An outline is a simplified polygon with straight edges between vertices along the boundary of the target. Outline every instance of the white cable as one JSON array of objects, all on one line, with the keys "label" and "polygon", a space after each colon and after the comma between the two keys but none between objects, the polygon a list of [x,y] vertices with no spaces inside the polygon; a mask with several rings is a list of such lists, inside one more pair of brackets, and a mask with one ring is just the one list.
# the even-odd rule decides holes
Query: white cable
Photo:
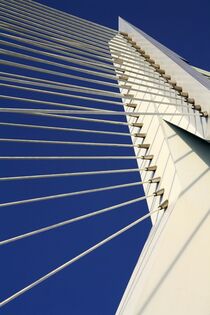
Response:
[{"label": "white cable", "polygon": [[125,173],[136,172],[145,171],[148,169],[146,168],[135,168],[133,169],[126,169],[112,170],[96,171],[80,172],[62,173],[44,174],[34,175],[16,176],[4,177],[0,177],[0,181],[20,180],[28,180],[34,179],[51,178],[61,177],[78,176],[83,176],[98,175],[102,175],[120,173]]},{"label": "white cable", "polygon": [[112,234],[103,240],[86,250],[72,259],[68,261],[62,265],[56,268],[44,276],[35,281],[21,290],[17,292],[1,302],[0,306],[3,306],[21,295],[34,287],[57,273],[67,267],[81,258],[85,256],[106,243],[123,233],[136,225],[152,215],[157,212],[162,211],[164,210],[162,209],[157,209],[147,214],[123,228],[113,234]]},{"label": "white cable", "polygon": [[17,44],[3,40],[0,40],[0,44],[2,44],[6,46],[13,47],[17,49],[28,51],[34,53],[52,58],[59,59],[57,60],[65,61],[69,63],[78,64],[78,65],[86,67],[100,70],[114,75],[115,74],[114,69],[115,68],[110,66],[109,68],[102,67],[96,63],[77,59],[63,56],[56,54],[51,53],[32,48],[22,45]]},{"label": "white cable", "polygon": [[6,14],[2,12],[1,13],[1,20],[2,20],[8,24],[9,28],[15,28],[16,30],[20,30],[27,34],[32,34],[39,37],[49,40],[56,43],[62,43],[67,47],[74,47],[74,49],[80,50],[84,50],[90,52],[109,58],[110,56],[110,52],[108,49],[104,49],[97,47],[93,45],[78,41],[67,39],[69,38],[63,37],[64,39],[58,37],[58,35],[51,32],[44,31],[40,32],[40,28],[29,25],[28,24],[14,19],[14,16],[11,18],[5,16]]},{"label": "white cable", "polygon": [[[22,124],[6,122],[0,122],[0,126],[20,127],[25,128],[45,129],[48,130],[70,132],[78,132],[87,133],[102,134],[120,136],[125,136],[129,137],[133,134],[122,132],[117,132],[105,131],[86,129],[72,128],[58,127],[54,126],[38,125],[32,124],[34,125],[28,124]],[[135,136],[135,135],[136,134],[132,135]]]},{"label": "white cable", "polygon": [[69,69],[70,70],[87,74],[95,76],[97,76],[105,78],[112,80],[117,80],[117,75],[113,75],[97,72],[99,71],[94,71],[76,67],[63,64],[56,62],[50,61],[46,59],[35,57],[26,54],[20,53],[19,53],[5,49],[0,49],[0,54],[13,57],[20,58],[20,59],[32,61],[42,63],[46,65],[50,65],[65,69]]},{"label": "white cable", "polygon": [[45,18],[51,16],[58,21],[64,22],[68,25],[71,23],[75,23],[76,25],[80,25],[83,30],[89,29],[90,28],[94,34],[98,32],[101,36],[103,35],[108,37],[108,38],[118,34],[118,31],[110,28],[78,17],[71,15],[68,13],[58,10],[36,2],[30,1],[30,3],[25,3],[20,5],[29,8],[34,12],[35,9],[36,15],[38,11],[39,12],[43,14],[44,14]]},{"label": "white cable", "polygon": [[[62,46],[59,47],[61,48],[56,49],[56,47],[50,45],[50,43],[47,44],[47,42],[40,42],[38,38],[35,40],[36,36],[33,40],[31,39],[27,39],[23,37],[11,35],[12,34],[7,34],[2,32],[0,36],[5,37],[17,41],[35,46],[46,50],[47,47],[47,49],[57,53],[60,56],[65,55],[68,57],[72,58],[72,57],[77,60],[82,60],[87,61],[91,63],[93,63],[93,62],[101,67],[113,69],[113,65],[111,63],[111,58],[108,62],[108,59],[107,62],[96,60],[92,58],[85,57],[80,55],[61,50]],[[82,54],[85,55],[87,54],[83,52]],[[15,33],[16,33],[14,30],[12,31]],[[89,56],[90,54],[88,53],[87,55]],[[99,59],[101,58],[96,58]]]},{"label": "white cable", "polygon": [[[15,89],[30,91],[46,94],[56,95],[64,97],[71,98],[86,100],[94,102],[109,104],[112,104],[118,106],[123,106],[123,105],[122,101],[115,101],[107,99],[103,99],[90,97],[78,95],[70,94],[63,93],[41,89],[34,88],[15,85],[13,85],[5,83],[0,83],[0,86],[3,86]],[[136,98],[134,97],[132,98],[128,96],[123,96],[119,94],[117,98],[119,98],[123,97],[123,99],[128,100],[138,101],[146,103],[152,103],[169,106],[183,107],[187,107],[187,105],[181,105],[174,103],[151,100],[140,98]],[[39,83],[27,82],[27,81],[23,83],[25,84],[32,85],[47,86],[45,84]],[[6,77],[5,81],[11,81],[11,79]],[[54,89],[58,89],[60,88],[56,86],[57,85],[53,86]],[[163,96],[155,93],[151,93],[161,97]],[[22,83],[19,81],[24,81],[22,80],[13,80]],[[165,96],[164,97],[168,98],[169,97]],[[0,77],[1,81],[2,77]],[[68,90],[72,90],[71,88]],[[109,97],[109,95],[106,96]],[[114,98],[114,96],[111,97]]]},{"label": "white cable", "polygon": [[194,114],[195,113],[187,113],[183,112],[179,113],[175,112],[176,113],[170,112],[134,112],[111,111],[105,110],[107,111],[101,110],[96,111],[70,110],[60,110],[36,109],[10,108],[0,108],[0,112],[13,113],[11,112],[18,113],[31,113],[29,112],[36,113],[54,113],[68,115],[68,114],[73,115],[105,115],[110,116],[108,115],[115,116],[138,116],[149,115],[156,116],[187,116],[202,117],[202,113],[199,112]]},{"label": "white cable", "polygon": [[33,139],[28,139],[10,138],[0,138],[0,142],[7,142],[26,143],[44,144],[61,145],[72,145],[91,146],[102,146],[121,147],[127,147],[129,148],[138,147],[138,145],[132,144],[117,143],[95,142],[87,142],[69,141],[65,141],[51,140]]},{"label": "white cable", "polygon": [[[45,73],[49,74],[63,77],[77,79],[75,80],[85,81],[89,82],[106,86],[114,87],[119,88],[119,85],[115,83],[113,83],[106,81],[96,80],[84,77],[82,77],[75,75],[64,73],[43,68],[39,67],[30,66],[26,64],[19,63],[6,60],[0,60],[0,64],[3,64],[8,66],[31,70],[37,72]],[[158,85],[159,86],[166,86],[164,85],[167,83],[163,82],[165,84],[160,84],[160,81],[156,81],[148,80],[143,77],[144,78],[141,78],[142,81]],[[137,86],[141,86],[142,85],[134,81],[128,81],[129,84],[133,84]],[[127,83],[127,81],[121,78],[120,77],[120,81]]]},{"label": "white cable", "polygon": [[36,202],[49,200],[68,197],[79,195],[92,193],[110,190],[114,189],[125,188],[130,187],[137,186],[141,183],[139,181],[137,182],[135,182],[127,184],[123,184],[105,187],[93,189],[84,190],[66,193],[51,195],[46,196],[27,199],[15,201],[10,202],[0,203],[0,208],[3,207],[5,207],[17,205],[31,203]]},{"label": "white cable", "polygon": [[124,206],[132,204],[136,202],[144,200],[148,198],[148,196],[145,196],[137,198],[121,203],[117,204],[113,206],[107,207],[97,211],[89,213],[85,215],[80,216],[67,220],[39,229],[10,238],[2,241],[0,241],[0,246],[3,245],[20,240],[38,234],[54,229],[73,223],[82,220],[95,216],[105,213]]},{"label": "white cable", "polygon": [[118,160],[131,159],[138,159],[138,158],[142,159],[145,157],[143,156],[0,156],[0,160],[101,160],[106,159],[104,160],[114,159]]},{"label": "white cable", "polygon": [[[72,47],[68,47],[59,43],[54,43],[46,39],[40,38],[34,35],[30,35],[25,33],[23,28],[20,27],[12,28],[10,24],[5,22],[0,22],[0,27],[8,32],[8,28],[10,32],[19,36],[21,35],[23,39],[29,39],[39,43],[43,45],[42,48],[55,48],[58,53],[66,54],[67,55],[72,54],[69,52],[75,52],[78,56],[78,49]],[[112,60],[110,55],[110,57],[105,57],[97,54],[93,54],[93,53],[81,50],[79,50],[79,54],[82,55],[91,57],[94,59],[99,59],[112,64]]]},{"label": "white cable", "polygon": [[97,110],[95,111],[101,110],[97,107],[89,107],[81,105],[77,106],[79,105],[66,104],[66,103],[53,102],[41,100],[25,98],[13,96],[7,95],[0,95],[0,99],[6,99],[18,101],[25,102],[33,103],[38,104],[43,104],[51,106],[61,107],[70,108],[80,109]]},{"label": "white cable", "polygon": [[[14,2],[13,3],[8,5],[8,1],[4,2],[6,1],[1,0],[0,2],[5,11],[10,13],[11,15],[11,10],[12,8],[12,13],[16,16],[22,17],[24,11],[24,19],[25,17],[29,21],[35,25],[40,25],[46,29],[55,31],[59,34],[63,34],[64,36],[68,36],[74,38],[80,38],[87,41],[88,40],[102,46],[102,45],[105,46],[110,40],[110,38],[105,38],[107,39],[101,38],[99,39],[95,36],[88,34],[83,30],[83,32],[80,30],[74,31],[76,30],[69,27],[67,27],[63,28],[59,22],[55,19],[51,20],[50,18],[46,20],[46,16],[42,15],[41,17],[38,13],[34,19],[34,12],[29,10],[26,10],[25,7],[21,6],[21,10],[20,8],[16,6]],[[121,44],[122,45],[126,43],[125,40],[120,42]]]},{"label": "white cable", "polygon": [[[102,96],[119,99],[122,98],[125,100],[130,100],[130,97],[117,92],[112,92],[104,90],[98,89],[89,88],[81,86],[69,84],[60,84],[53,81],[47,80],[37,80],[39,79],[26,80],[26,75],[23,79],[0,76],[0,80],[18,83],[27,85],[31,85],[36,87],[38,86],[61,90],[68,91],[78,92],[84,94],[92,94]],[[179,95],[172,96],[168,96],[164,94],[161,94],[157,92],[148,91],[140,90],[139,88],[138,92],[142,92],[146,94],[153,95],[164,98],[186,102],[184,98]],[[52,91],[40,90],[44,93],[49,93],[73,98],[86,99],[87,97],[69,94],[65,94],[57,92]],[[132,100],[136,101],[140,101],[156,103],[160,103],[160,101],[150,100],[145,99],[136,97],[132,97]],[[172,105],[180,107],[185,107],[188,105],[172,104],[166,101],[161,103],[167,105]],[[102,102],[102,100],[94,98],[90,98],[90,100],[95,101]],[[16,88],[20,88],[24,89],[26,87],[12,86],[10,87]],[[119,102],[112,101],[113,104],[122,104]],[[103,100],[103,102],[111,103],[107,100]]]},{"label": "white cable", "polygon": [[[0,64],[6,65],[8,66],[20,68],[26,70],[26,69],[37,72],[42,73],[51,74],[49,75],[54,75],[67,78],[76,79],[76,80],[89,82],[106,86],[114,86],[114,83],[113,83],[106,81],[97,80],[70,74],[65,73],[57,71],[55,71],[39,67],[29,66],[29,65],[5,60],[0,60]],[[118,86],[119,87],[117,84],[116,87]]]},{"label": "white cable", "polygon": [[[41,36],[45,35],[46,36],[55,36],[59,39],[68,41],[69,42],[84,44],[87,47],[93,48],[99,51],[103,51],[106,52],[109,50],[108,45],[108,41],[104,42],[96,42],[89,38],[89,41],[87,38],[81,37],[80,38],[79,33],[76,37],[74,34],[67,33],[59,30],[54,27],[49,27],[45,25],[42,23],[33,22],[31,18],[26,15],[24,15],[24,19],[21,11],[21,14],[17,13],[18,12],[13,9],[12,16],[14,25],[16,23],[20,25],[22,25],[28,29],[31,29],[37,31]],[[1,14],[3,18],[7,17],[11,17],[11,7],[8,11],[1,2]],[[129,51],[129,47],[125,45],[122,47],[126,47],[124,51]],[[114,46],[112,47],[117,47],[117,45],[113,44]]]},{"label": "white cable", "polygon": [[89,121],[87,122],[101,123],[117,125],[128,126],[133,126],[132,123],[116,121],[112,120],[97,119],[91,118],[78,117],[61,115],[62,114],[57,115],[44,112],[37,111],[33,109],[32,110],[10,109],[5,109],[1,110],[0,108],[0,112],[7,112],[21,114],[29,115],[42,116],[49,118],[64,119],[70,120]]}]

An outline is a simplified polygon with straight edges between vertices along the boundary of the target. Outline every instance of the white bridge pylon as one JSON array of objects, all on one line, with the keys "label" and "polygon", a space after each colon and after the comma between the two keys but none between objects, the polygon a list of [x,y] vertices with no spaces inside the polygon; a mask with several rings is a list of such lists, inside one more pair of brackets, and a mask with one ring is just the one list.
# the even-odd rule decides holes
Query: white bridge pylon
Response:
[{"label": "white bridge pylon", "polygon": [[[73,212],[70,217],[31,229],[23,225],[20,234],[13,230],[0,240],[0,245],[5,246],[16,243],[59,228],[110,212],[123,208],[132,209],[137,203],[147,202],[149,211],[134,219],[129,214],[127,224],[119,227],[116,231],[34,281],[9,296],[5,296],[1,301],[2,308],[39,284],[148,218],[152,220],[153,226],[116,313],[132,315],[196,314],[209,315],[210,302],[210,255],[208,250],[210,196],[209,192],[210,176],[210,156],[209,152],[210,130],[209,114],[210,81],[174,53],[132,25],[120,18],[118,31],[85,20],[32,1],[0,0],[1,50],[0,94],[1,132],[0,145],[4,154],[0,155],[0,163],[6,163],[7,169],[1,167],[0,184],[9,183],[20,185],[12,194],[11,199],[1,201],[0,208],[18,207],[22,214],[37,202],[41,211],[48,201],[51,208],[60,201],[59,208],[70,205],[69,198],[75,198],[77,206],[82,208],[81,212]],[[103,195],[96,207],[85,212],[87,195]],[[41,190],[33,189],[28,198],[23,189],[37,180],[46,181],[46,185]],[[110,194],[114,192],[123,191],[118,202],[113,204]],[[126,198],[131,187],[137,189],[137,197],[132,199]],[[65,180],[66,186],[59,186],[55,194],[54,186],[57,179]],[[97,178],[92,187],[88,179]],[[138,176],[134,182],[132,175]],[[139,194],[143,187],[144,195]],[[62,189],[69,186],[69,190]]]},{"label": "white bridge pylon", "polygon": [[[164,196],[170,204],[164,214],[159,213],[152,215],[153,227],[135,268],[122,299],[116,314],[143,314],[148,315],[159,314],[163,315],[170,314],[208,314],[210,307],[210,254],[208,247],[210,236],[209,226],[210,222],[210,151],[209,136],[210,124],[207,116],[210,111],[209,99],[210,95],[210,82],[208,78],[200,74],[173,52],[166,48],[144,33],[120,18],[119,23],[119,28],[133,53],[133,62],[135,62],[136,54],[140,53],[145,62],[139,70],[140,75],[130,79],[129,74],[131,70],[126,62],[126,53],[119,55],[121,65],[127,64],[124,75],[128,77],[126,83],[129,87],[129,93],[135,95],[131,102],[135,103],[134,111],[142,112],[137,122],[142,124],[141,132],[144,136],[144,142],[149,144],[148,154],[153,156],[153,162],[157,166],[156,175],[161,178],[160,184],[164,190]],[[206,118],[189,116],[149,116],[144,114],[145,111],[181,113],[189,113],[206,112]],[[146,66],[154,76],[144,89],[141,85],[147,77],[141,77]],[[151,213],[156,206],[155,200],[149,199],[148,204]],[[152,188],[146,183],[144,187],[145,193],[151,193]],[[147,180],[148,173],[140,171],[142,180]],[[138,102],[138,98],[150,99],[152,103]],[[143,161],[138,160],[139,168],[145,165]],[[166,96],[151,95],[152,91]],[[159,87],[165,91],[157,92]],[[135,147],[136,156],[139,150]],[[133,118],[128,117],[128,123]],[[154,100],[161,103],[155,104]],[[162,104],[168,102],[168,106]],[[132,143],[136,143],[134,137]]]}]

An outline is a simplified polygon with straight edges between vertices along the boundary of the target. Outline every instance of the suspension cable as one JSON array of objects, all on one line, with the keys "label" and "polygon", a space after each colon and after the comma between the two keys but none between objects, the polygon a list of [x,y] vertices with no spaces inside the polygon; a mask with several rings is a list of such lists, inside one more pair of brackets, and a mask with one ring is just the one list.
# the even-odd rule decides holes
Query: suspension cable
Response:
[{"label": "suspension cable", "polygon": [[[43,201],[69,197],[79,195],[93,193],[110,190],[130,187],[137,186],[141,183],[139,181],[137,182],[132,182],[134,183],[116,185],[112,186],[108,186],[99,188],[84,190],[66,193],[50,195],[42,197],[38,197],[34,198],[26,199],[15,201],[10,202],[0,203],[0,208],[2,207],[6,207],[10,206],[26,204],[30,203]],[[146,197],[153,196],[154,196],[154,194],[150,195]]]},{"label": "suspension cable", "polygon": [[44,174],[34,175],[16,176],[4,177],[0,177],[0,181],[20,180],[28,180],[35,179],[52,178],[60,177],[79,176],[83,176],[98,175],[102,175],[120,173],[128,173],[133,172],[148,171],[148,167],[144,167],[146,168],[141,168],[125,169],[121,169],[115,170],[117,169],[111,170],[96,171],[80,172],[62,173]]},{"label": "suspension cable", "polygon": [[13,242],[42,233],[48,231],[67,225],[82,220],[108,212],[116,209],[122,207],[144,200],[148,197],[147,196],[143,196],[143,197],[136,198],[122,203],[116,204],[112,206],[101,209],[94,212],[89,213],[85,215],[80,216],[67,220],[51,225],[26,233],[17,236],[1,241],[0,242],[0,246],[3,245]]},{"label": "suspension cable", "polygon": [[38,125],[32,124],[34,125],[28,124],[22,124],[7,122],[0,122],[0,126],[7,126],[16,127],[41,129],[51,130],[55,131],[74,132],[80,132],[89,133],[102,134],[118,136],[135,136],[135,134],[132,134],[124,132],[117,132],[105,131],[89,129],[70,128],[61,127],[51,126],[42,125]]},{"label": "suspension cable", "polygon": [[112,234],[103,240],[88,249],[84,251],[80,254],[76,256],[62,265],[56,268],[44,276],[35,281],[21,290],[17,292],[1,302],[0,306],[3,306],[21,295],[52,276],[67,267],[81,258],[85,256],[108,242],[126,231],[130,229],[147,218],[151,217],[152,214],[165,210],[160,208],[159,209],[152,211],[149,213],[141,217],[123,228]]}]

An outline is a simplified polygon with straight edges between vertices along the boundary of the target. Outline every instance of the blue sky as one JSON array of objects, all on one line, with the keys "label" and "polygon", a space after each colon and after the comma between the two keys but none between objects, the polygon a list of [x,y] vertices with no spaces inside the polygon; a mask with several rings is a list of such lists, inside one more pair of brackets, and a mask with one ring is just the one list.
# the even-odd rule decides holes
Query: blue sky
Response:
[{"label": "blue sky", "polygon": [[[2,315],[84,315],[111,315],[115,312],[148,234],[151,226],[150,222],[146,221],[99,249],[5,306],[2,310]],[[39,2],[94,22],[117,29],[119,15],[182,56],[192,64],[210,71],[209,55],[210,45],[209,40],[210,30],[209,23],[210,13],[208,1],[177,1],[172,3],[168,1],[98,1],[88,1],[44,0]],[[146,204],[142,202],[93,219],[67,226],[52,232],[44,233],[26,240],[4,246],[1,251],[1,272],[0,290],[3,299],[70,259],[82,251],[128,224],[147,212]],[[135,188],[88,195],[75,199],[68,198],[25,206],[10,207],[1,209],[2,216],[1,237],[5,238],[66,219],[74,216],[92,211],[137,197],[143,194],[141,186]],[[89,177],[87,182],[77,178],[72,179],[40,180],[33,182],[6,182],[0,185],[2,202],[84,189],[130,182],[140,180],[139,175],[135,173],[105,177],[99,180]],[[1,127],[0,132],[4,137],[41,138],[52,137],[50,139],[80,141],[80,136],[54,132],[50,134],[37,131]],[[33,163],[33,173],[62,172],[70,171],[89,170],[89,165],[81,161],[65,162],[47,162]],[[53,147],[30,145],[1,144],[1,151],[5,153],[23,155],[29,152],[34,155],[54,155],[58,152]],[[31,161],[14,163],[1,161],[1,177],[31,173]],[[95,162],[94,169],[105,169],[136,168],[135,160],[128,161],[115,161]],[[32,117],[15,117],[2,115],[2,121],[11,121],[11,117],[20,123],[49,124],[48,119]],[[101,148],[99,155],[133,155],[132,149],[114,149]],[[110,141],[107,137],[84,135],[81,141]],[[91,148],[77,148],[72,154],[79,155],[91,155],[95,151]],[[63,147],[59,149],[59,155],[67,155],[71,154],[69,147]],[[118,128],[106,126],[106,130],[119,131],[127,131],[123,126]],[[68,122],[56,122],[57,126],[68,127]],[[111,141],[119,143],[119,137],[114,137]],[[78,128],[78,124],[73,121],[70,126]],[[15,93],[5,88],[4,94]],[[86,123],[80,126],[90,128],[90,124]],[[49,101],[55,101],[54,98],[44,97]],[[19,92],[19,96],[26,97],[25,93]],[[129,139],[124,139],[124,143],[130,143]],[[34,97],[35,93],[30,93],[30,97]]]},{"label": "blue sky", "polygon": [[210,13],[208,0],[194,1],[185,0],[187,1],[178,0],[172,3],[166,0],[152,1],[133,0],[129,1],[98,1],[94,0],[90,1],[70,1],[60,0],[59,2],[50,0],[40,1],[40,2],[48,5],[53,6],[70,13],[95,22],[104,25],[111,27],[115,29],[118,27],[118,15],[141,29],[171,49],[187,59],[191,64],[206,68],[206,70],[210,70],[209,59],[209,31],[210,33],[209,23]]}]

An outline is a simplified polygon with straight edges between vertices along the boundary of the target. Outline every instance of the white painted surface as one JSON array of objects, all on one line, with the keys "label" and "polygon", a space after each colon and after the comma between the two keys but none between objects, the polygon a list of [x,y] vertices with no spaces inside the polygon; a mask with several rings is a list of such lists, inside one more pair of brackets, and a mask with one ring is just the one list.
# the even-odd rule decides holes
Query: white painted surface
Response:
[{"label": "white painted surface", "polygon": [[[175,54],[168,49],[162,45],[158,43],[150,37],[141,31],[125,21],[119,17],[119,30],[123,32],[127,32],[137,44],[147,52],[151,57],[153,59],[161,66],[161,68],[165,70],[167,74],[171,75],[172,79],[176,81],[178,86],[182,86],[183,90],[189,93],[190,97],[195,99],[197,105],[201,105],[203,111],[207,111],[210,115],[210,81],[201,74],[186,63]],[[204,134],[202,135],[200,131],[199,122],[193,122],[193,119],[191,119],[189,128],[186,124],[178,123],[179,126],[199,136],[200,137],[210,141],[210,124],[209,120],[207,125],[202,121],[202,126],[204,129]],[[170,121],[177,125],[177,121]],[[192,126],[196,129],[194,131]]]},{"label": "white painted surface", "polygon": [[[160,117],[142,115],[138,120],[144,124],[140,132],[148,134],[143,143],[149,143],[151,148],[145,153],[155,155],[150,165],[157,165],[157,171],[152,175],[162,177],[159,187],[150,184],[144,185],[145,193],[150,193],[159,188],[165,188],[163,199],[169,199],[169,207],[162,217],[156,216],[152,218],[153,228],[138,261],[116,314],[131,315],[178,315],[210,315],[210,251],[208,250],[210,238],[210,144],[200,139],[209,137],[208,128],[204,120],[194,120],[186,118],[179,119],[172,117],[167,120],[188,131],[188,132],[169,124]],[[210,91],[202,83],[180,64],[179,60],[173,61],[177,56],[172,54],[171,58],[150,42],[124,21],[120,20],[120,30],[129,33],[136,42],[149,53],[156,62],[182,86],[197,100],[203,101],[204,107],[209,110],[208,100]],[[151,96],[148,92],[154,89],[154,85],[150,84],[150,88],[145,88],[145,92],[137,91],[135,96],[151,100],[172,101],[168,96],[172,93],[166,84],[165,97]],[[138,104],[136,111],[157,111],[161,112],[165,109],[153,104],[134,102]],[[155,210],[160,203],[161,199],[155,198],[148,200],[149,211]],[[141,176],[144,181],[152,176],[151,172],[142,172]],[[137,160],[140,167],[148,165],[148,161]],[[143,150],[135,149],[136,155],[142,155]],[[133,142],[140,143],[141,139],[132,137]],[[128,117],[128,122],[135,121],[134,117]],[[176,107],[170,107],[170,110],[177,111]],[[137,83],[143,83],[138,76]],[[177,104],[182,104],[182,100],[177,100]],[[131,128],[131,133],[137,129]],[[158,75],[153,72],[154,78]],[[119,57],[123,59],[123,54]]]},{"label": "white painted surface", "polygon": [[158,226],[154,226],[151,236],[148,240],[136,266],[120,305],[117,314],[127,314],[131,315],[138,314],[150,315],[157,314],[165,315],[167,314],[178,315],[199,314],[206,315],[210,315],[210,253],[209,249],[210,233],[210,145],[195,138],[174,127],[170,127],[165,123],[165,129],[176,169],[178,178],[181,183],[181,193],[176,203],[170,206]]}]

